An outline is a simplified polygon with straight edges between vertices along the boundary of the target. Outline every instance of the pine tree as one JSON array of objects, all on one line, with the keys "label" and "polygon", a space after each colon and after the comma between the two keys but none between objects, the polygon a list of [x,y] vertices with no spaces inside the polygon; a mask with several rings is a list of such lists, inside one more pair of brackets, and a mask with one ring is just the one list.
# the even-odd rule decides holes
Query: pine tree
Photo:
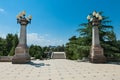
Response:
[{"label": "pine tree", "polygon": [[[68,43],[66,45],[66,52],[69,59],[72,59],[72,57],[76,56],[77,54],[77,57],[73,59],[75,59],[79,57],[80,58],[82,59],[82,57],[88,57],[90,52],[90,50],[92,43],[92,25],[87,22],[88,23],[84,23],[80,24],[80,28],[76,30],[79,32],[80,36],[78,37],[72,37],[70,38]],[[114,53],[119,52],[120,54],[120,51],[118,47],[115,45],[117,44],[116,41],[116,36],[114,32],[113,26],[110,25],[111,20],[110,22],[109,17],[103,16],[102,15],[103,19],[101,23],[102,24],[98,26],[99,30],[100,39],[100,43],[101,45],[104,49],[105,56],[108,57],[108,56],[110,57],[114,55]],[[100,12],[100,15],[104,14],[102,13],[104,12]]]}]

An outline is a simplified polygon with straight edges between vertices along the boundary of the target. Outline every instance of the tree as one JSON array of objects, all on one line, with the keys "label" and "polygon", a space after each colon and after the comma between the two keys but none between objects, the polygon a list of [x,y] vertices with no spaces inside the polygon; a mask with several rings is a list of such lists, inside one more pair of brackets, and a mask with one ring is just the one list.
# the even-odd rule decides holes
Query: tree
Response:
[{"label": "tree", "polygon": [[14,34],[7,34],[6,39],[2,38],[0,38],[0,56],[6,56],[10,55],[13,56],[15,52],[15,47],[17,46],[18,42],[18,38],[17,34],[13,35]]},{"label": "tree", "polygon": [[7,53],[8,55],[13,46],[13,34],[7,34],[6,39],[7,45],[6,46],[8,53]]},{"label": "tree", "polygon": [[66,50],[65,48],[67,58],[70,59],[72,59],[73,60],[78,58],[79,56],[77,53],[77,40],[76,36],[72,36],[69,40],[69,43],[66,44]]},{"label": "tree", "polygon": [[12,47],[12,48],[9,53],[9,56],[13,56],[15,53],[15,47]]},{"label": "tree", "polygon": [[6,40],[2,38],[0,38],[0,56],[7,56],[8,54],[8,52],[6,46]]},{"label": "tree", "polygon": [[29,49],[30,56],[35,57],[37,59],[42,59],[42,53],[43,55],[42,51],[42,48],[39,46],[35,45],[31,45]]},{"label": "tree", "polygon": [[19,40],[18,39],[18,35],[17,34],[13,35],[14,34],[8,34],[6,38],[8,51],[10,53],[7,55],[12,56],[15,54],[15,49],[18,44]]},{"label": "tree", "polygon": [[62,45],[60,45],[56,46],[53,50],[53,51],[60,52],[64,52],[65,47],[63,46],[65,45],[60,46]]}]

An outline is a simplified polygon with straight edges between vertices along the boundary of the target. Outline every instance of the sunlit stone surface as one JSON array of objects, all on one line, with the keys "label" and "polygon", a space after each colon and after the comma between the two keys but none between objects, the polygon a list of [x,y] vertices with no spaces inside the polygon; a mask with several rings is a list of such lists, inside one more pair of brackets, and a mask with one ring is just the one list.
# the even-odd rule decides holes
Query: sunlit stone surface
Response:
[{"label": "sunlit stone surface", "polygon": [[63,59],[54,59],[52,60],[44,60],[38,61],[40,60],[33,61],[28,64],[13,64],[10,62],[1,62],[0,65],[0,80],[120,80],[120,65],[114,64],[94,64],[87,62],[80,62],[74,61]]}]

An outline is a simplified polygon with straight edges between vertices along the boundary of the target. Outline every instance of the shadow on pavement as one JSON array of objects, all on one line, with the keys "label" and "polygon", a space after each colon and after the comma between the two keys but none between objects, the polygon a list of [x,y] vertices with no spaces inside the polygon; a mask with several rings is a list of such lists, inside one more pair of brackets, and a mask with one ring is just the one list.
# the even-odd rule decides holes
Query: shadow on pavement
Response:
[{"label": "shadow on pavement", "polygon": [[120,65],[120,62],[108,62],[105,64],[109,64]]},{"label": "shadow on pavement", "polygon": [[[108,61],[104,63],[93,63],[91,64],[111,64],[116,65],[120,65],[120,61]],[[80,62],[91,63],[90,61],[88,60],[77,60],[77,62]]]},{"label": "shadow on pavement", "polygon": [[35,67],[48,66],[50,66],[50,64],[38,63],[30,62],[26,63],[28,64]]}]

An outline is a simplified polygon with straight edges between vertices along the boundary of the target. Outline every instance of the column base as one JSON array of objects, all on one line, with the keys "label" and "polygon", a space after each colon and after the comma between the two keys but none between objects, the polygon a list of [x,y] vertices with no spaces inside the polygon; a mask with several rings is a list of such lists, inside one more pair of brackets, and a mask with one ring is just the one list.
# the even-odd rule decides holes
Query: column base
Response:
[{"label": "column base", "polygon": [[90,58],[90,62],[95,63],[105,63],[106,62],[106,58],[103,53],[103,48],[99,47],[95,47],[91,49]]},{"label": "column base", "polygon": [[17,48],[16,46],[15,53],[15,54],[12,59],[12,64],[24,64],[28,62],[30,62],[30,56],[28,52],[28,49],[24,47],[24,48],[19,46]]},{"label": "column base", "polygon": [[106,57],[104,56],[92,56],[94,57],[90,57],[90,62],[93,63],[105,63],[106,61]]}]

